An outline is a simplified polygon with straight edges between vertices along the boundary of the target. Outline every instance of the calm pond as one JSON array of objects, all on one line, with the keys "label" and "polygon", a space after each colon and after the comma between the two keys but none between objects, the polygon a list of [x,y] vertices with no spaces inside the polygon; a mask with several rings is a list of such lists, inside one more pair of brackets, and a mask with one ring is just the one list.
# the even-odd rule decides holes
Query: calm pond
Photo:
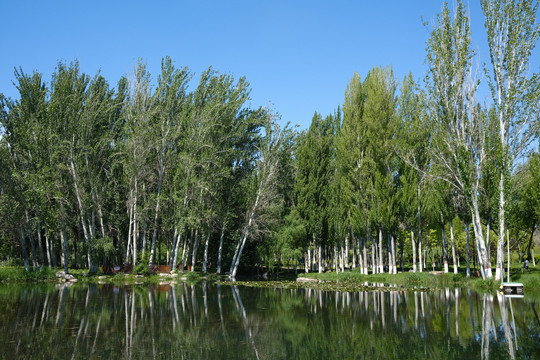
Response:
[{"label": "calm pond", "polygon": [[347,359],[360,358],[413,359],[475,359],[540,358],[540,303],[526,299],[511,299],[495,294],[480,294],[466,290],[444,290],[432,292],[392,291],[377,291],[348,293],[328,292],[306,289],[263,289],[201,283],[196,285],[187,284],[152,286],[76,285],[71,287],[39,286],[0,286],[0,358],[5,359],[282,359]]}]

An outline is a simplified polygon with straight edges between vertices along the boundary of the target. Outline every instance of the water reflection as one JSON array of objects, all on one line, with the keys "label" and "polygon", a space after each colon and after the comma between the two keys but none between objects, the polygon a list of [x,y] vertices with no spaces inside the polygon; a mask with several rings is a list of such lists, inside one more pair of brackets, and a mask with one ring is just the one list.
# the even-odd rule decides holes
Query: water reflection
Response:
[{"label": "water reflection", "polygon": [[0,345],[2,358],[121,358],[125,359],[200,358],[274,359],[305,358],[483,358],[532,358],[540,352],[540,322],[538,316],[539,303],[524,299],[509,299],[499,294],[478,294],[469,290],[451,289],[434,292],[377,291],[352,293],[326,292],[310,289],[256,289],[234,286],[224,286],[204,283],[200,285],[191,284],[117,287],[110,285],[98,285],[63,287],[0,288]]}]

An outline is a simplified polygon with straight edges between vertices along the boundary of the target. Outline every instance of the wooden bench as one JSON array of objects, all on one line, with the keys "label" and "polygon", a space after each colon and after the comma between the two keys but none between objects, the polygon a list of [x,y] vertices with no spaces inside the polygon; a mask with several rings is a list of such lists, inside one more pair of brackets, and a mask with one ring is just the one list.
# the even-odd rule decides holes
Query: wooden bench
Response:
[{"label": "wooden bench", "polygon": [[133,266],[131,265],[120,266],[116,265],[102,265],[100,269],[102,273],[106,274],[127,273],[131,273],[133,270]]}]

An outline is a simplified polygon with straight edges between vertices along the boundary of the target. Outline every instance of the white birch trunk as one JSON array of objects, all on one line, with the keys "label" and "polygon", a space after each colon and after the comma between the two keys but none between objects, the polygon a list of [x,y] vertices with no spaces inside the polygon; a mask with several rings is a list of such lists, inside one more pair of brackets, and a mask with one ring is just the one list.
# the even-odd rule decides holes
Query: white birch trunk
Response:
[{"label": "white birch trunk", "polygon": [[349,269],[349,240],[347,236],[345,239],[345,247],[344,260],[344,264],[345,268]]},{"label": "white birch trunk", "polygon": [[83,231],[84,236],[87,247],[87,260],[89,269],[93,268],[92,267],[90,252],[89,245],[89,238],[88,231],[86,227],[84,216],[84,211],[81,197],[78,186],[78,181],[77,177],[74,163],[72,157],[70,160],[71,169],[74,183],[75,192],[79,208],[80,214],[80,220]]},{"label": "white birch trunk", "polygon": [[128,263],[130,257],[131,249],[131,237],[133,221],[133,190],[130,191],[129,212],[129,218],[128,235],[127,242],[126,246],[125,263]]},{"label": "white birch trunk", "polygon": [[[183,234],[182,229],[178,234],[174,249],[172,255],[172,262],[171,271],[176,269],[177,268],[178,258],[178,252],[180,244],[182,240],[182,236]],[[184,241],[184,248],[185,246],[185,239]]]},{"label": "white birch trunk", "polygon": [[204,255],[203,259],[203,263],[202,272],[205,273],[206,273],[207,269],[208,255],[209,239],[211,234],[211,230],[210,225],[208,226],[207,235],[205,241]]},{"label": "white birch trunk", "polygon": [[473,212],[473,216],[472,216],[478,255],[480,271],[483,279],[491,278],[492,276],[491,264],[490,264],[485,243],[483,233],[482,227],[481,226],[479,210],[477,194],[477,186],[473,191],[474,193],[472,197]]},{"label": "white birch trunk", "polygon": [[65,273],[68,273],[68,264],[69,260],[68,255],[68,245],[66,233],[63,204],[61,202],[61,225],[62,227],[60,235],[61,237],[61,241],[63,253],[63,264]]},{"label": "white birch trunk", "polygon": [[454,221],[450,220],[450,231],[452,251],[453,262],[454,274],[458,274],[458,265],[456,261],[456,257],[455,242],[453,230],[453,222]]},{"label": "white birch trunk", "polygon": [[364,274],[366,274],[367,275],[369,270],[368,265],[368,260],[366,244],[367,239],[364,236],[362,248],[363,248],[363,256]]},{"label": "white birch trunk", "polygon": [[466,277],[470,277],[470,256],[469,229],[469,223],[467,223],[466,226],[466,261],[467,265],[466,270]]},{"label": "white birch trunk", "polygon": [[[333,262],[332,265],[337,273],[339,273],[340,269],[340,267],[338,263],[340,260],[342,263],[341,253],[338,257],[338,249],[337,244],[334,244],[333,258]],[[338,259],[339,256],[339,261]]]},{"label": "white birch trunk", "polygon": [[417,271],[416,254],[416,244],[414,240],[414,232],[411,228],[411,242],[412,246],[413,262],[413,272],[415,272]]},{"label": "white birch trunk", "polygon": [[444,269],[444,273],[448,273],[448,259],[446,241],[446,239],[444,225],[443,223],[442,232],[442,237],[443,255]]},{"label": "white birch trunk", "polygon": [[138,189],[138,180],[136,176],[135,178],[134,196],[133,203],[133,219],[132,242],[132,264],[135,268],[136,265],[137,253],[137,242],[138,234],[137,215],[137,211]]},{"label": "white birch trunk", "polygon": [[185,258],[186,252],[186,248],[188,240],[189,239],[185,238],[183,244],[183,249],[181,262],[182,270],[180,271],[184,271],[185,267],[186,257]]},{"label": "white birch trunk", "polygon": [[323,273],[324,271],[323,261],[322,246],[320,241],[319,240],[318,251],[318,259],[319,257],[318,271],[319,273]]},{"label": "white birch trunk", "polygon": [[422,245],[421,232],[419,228],[418,241],[418,271],[421,272],[423,271],[423,267],[422,250]]},{"label": "white birch trunk", "polygon": [[395,239],[393,235],[391,235],[390,238],[391,242],[392,258],[392,268],[393,274],[397,274],[396,254],[396,248]]},{"label": "white birch trunk", "polygon": [[355,241],[354,235],[352,233],[351,236],[351,240],[352,258],[352,269],[355,269],[357,266],[357,251],[359,248],[360,247],[356,245],[360,242],[359,241]]},{"label": "white birch trunk", "polygon": [[219,248],[218,252],[217,267],[216,273],[218,274],[222,273],[221,272],[222,254],[224,237],[225,227],[225,221],[223,221],[220,237]]},{"label": "white birch trunk", "polygon": [[195,271],[196,259],[197,252],[199,243],[198,228],[195,232],[194,241],[192,251],[192,265],[191,272],[193,272]]},{"label": "white birch trunk", "polygon": [[393,273],[392,260],[392,250],[390,238],[390,234],[388,232],[387,237],[387,244],[388,268],[388,273],[391,274]]},{"label": "white birch trunk", "polygon": [[497,242],[497,258],[495,280],[498,281],[502,281],[504,278],[504,240],[505,212],[504,205],[505,207],[504,186],[504,174],[502,173],[500,178],[499,185],[499,238]]},{"label": "white birch trunk", "polygon": [[383,228],[379,227],[379,235],[378,240],[379,238],[379,242],[378,247],[379,245],[378,252],[378,259],[379,273],[384,273],[384,267],[383,260],[384,262],[383,249],[383,238],[382,229]]},{"label": "white birch trunk", "polygon": [[375,256],[376,250],[376,246],[373,240],[372,243],[372,251],[371,255],[372,265],[372,274],[376,274],[377,272],[377,268]]},{"label": "white birch trunk", "polygon": [[47,233],[47,229],[45,232],[45,242],[46,250],[45,248],[47,259],[49,269],[50,268],[51,268],[52,263],[51,260],[51,250],[49,242],[49,239]]},{"label": "white birch trunk", "polygon": [[20,228],[19,226],[19,237],[22,251],[23,255],[24,265],[26,271],[29,271],[29,260],[27,252],[26,247],[24,232],[22,229],[22,225]]},{"label": "white birch trunk", "polygon": [[487,255],[489,263],[491,264],[490,243],[490,232],[491,234],[490,227],[490,220],[487,221],[486,232],[486,243]]},{"label": "white birch trunk", "polygon": [[156,256],[155,251],[157,232],[157,225],[158,217],[160,206],[161,181],[161,179],[160,178],[160,181],[158,185],[158,190],[156,203],[154,217],[154,222],[153,226],[154,226],[151,245],[150,260],[150,264],[154,265],[155,263],[155,258]]}]

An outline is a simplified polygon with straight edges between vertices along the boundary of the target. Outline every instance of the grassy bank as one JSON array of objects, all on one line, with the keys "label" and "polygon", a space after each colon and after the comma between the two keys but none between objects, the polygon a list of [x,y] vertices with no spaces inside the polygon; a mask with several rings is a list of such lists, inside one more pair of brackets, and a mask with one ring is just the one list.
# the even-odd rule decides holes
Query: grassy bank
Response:
[{"label": "grassy bank", "polygon": [[25,271],[24,267],[0,267],[0,283],[28,283],[51,282],[56,282],[56,271],[48,268],[33,270]]},{"label": "grassy bank", "polygon": [[[358,291],[374,289],[380,289],[379,284],[384,284],[386,289],[407,288],[424,290],[459,287],[485,291],[497,290],[501,283],[493,279],[483,280],[478,277],[467,278],[464,273],[457,274],[449,273],[445,274],[441,273],[433,274],[426,272],[419,273],[407,272],[396,274],[385,274],[363,275],[357,269],[338,273],[334,272],[298,274],[298,277],[310,278],[320,280],[316,282],[300,282],[294,281],[295,276],[279,276],[292,281],[238,281],[231,284],[261,287],[310,288],[332,291]],[[152,284],[164,282],[175,282],[222,281],[222,284],[228,284],[225,276],[220,276],[211,273],[203,274],[196,272],[184,272],[169,274],[142,275],[132,274],[88,274],[87,270],[79,269],[69,271],[79,282],[85,283],[142,284]],[[50,269],[46,268],[26,271],[21,267],[0,267],[0,283],[55,283],[59,281],[55,273],[61,269]],[[527,272],[522,272],[518,267],[511,271],[511,281],[524,283],[524,290],[526,294],[536,293],[540,295],[540,270],[532,269]]]},{"label": "grassy bank", "polygon": [[[105,274],[99,273],[93,274],[89,274],[87,269],[70,269],[68,274],[73,275],[77,282],[88,283],[99,283],[128,284],[151,284],[155,283],[179,281],[184,282],[196,282],[204,280],[211,281],[221,280],[220,276],[213,274],[202,274],[195,272],[186,272],[182,273],[146,275],[117,273],[119,274]],[[60,281],[55,274],[62,269],[51,269],[47,268],[25,271],[24,267],[0,267],[0,284],[15,283],[55,283]]]},{"label": "grassy bank", "polygon": [[[363,275],[356,270],[338,273],[334,272],[322,273],[310,273],[298,275],[302,277],[317,279],[324,281],[370,283],[382,283],[391,286],[413,288],[417,287],[430,288],[465,287],[480,290],[498,289],[501,283],[493,278],[485,280],[478,277],[467,277],[462,273],[455,274],[451,273],[440,273],[434,274],[427,272],[418,273],[409,272],[394,274],[388,274],[384,273],[380,274]],[[525,292],[531,291],[540,292],[540,271],[534,269],[530,271],[522,273],[520,269],[514,269],[511,272],[511,281],[519,282],[523,283]]]}]

